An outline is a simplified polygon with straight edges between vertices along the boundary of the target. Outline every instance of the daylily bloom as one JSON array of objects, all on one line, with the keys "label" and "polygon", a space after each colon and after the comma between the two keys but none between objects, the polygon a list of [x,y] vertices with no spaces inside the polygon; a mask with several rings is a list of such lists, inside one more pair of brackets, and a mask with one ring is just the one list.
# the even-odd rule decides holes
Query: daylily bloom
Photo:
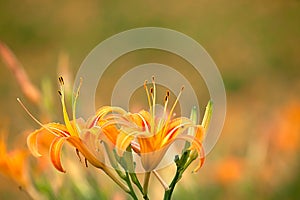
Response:
[{"label": "daylily bloom", "polygon": [[84,140],[79,135],[85,133],[85,138],[88,139],[92,139],[92,138],[98,130],[100,128],[93,127],[89,124],[80,124],[80,120],[75,118],[76,100],[78,96],[78,91],[76,95],[73,106],[73,121],[70,121],[65,104],[64,83],[62,76],[59,79],[60,86],[60,90],[59,92],[63,111],[63,115],[65,124],[54,123],[42,124],[30,114],[23,104],[19,101],[23,107],[27,112],[36,122],[43,127],[33,132],[28,136],[27,141],[28,146],[30,150],[34,156],[41,156],[38,150],[38,142],[37,138],[39,134],[45,133],[52,134],[55,136],[51,144],[50,149],[50,157],[53,164],[56,169],[62,172],[66,172],[65,171],[62,166],[60,157],[63,144],[67,141],[74,147],[76,148],[76,151],[81,153],[89,163],[96,167],[101,169],[105,168],[103,163],[104,157],[100,152],[97,156],[95,148],[89,148]]},{"label": "daylily bloom", "polygon": [[[204,137],[204,129],[202,125],[197,125],[190,118],[180,117],[174,118],[173,113],[177,103],[181,95],[183,87],[169,112],[167,112],[168,104],[170,96],[170,92],[168,90],[165,97],[165,102],[162,115],[157,115],[156,94],[156,86],[153,78],[152,82],[153,84],[149,92],[146,81],[144,87],[147,94],[150,110],[150,112],[143,110],[138,113],[130,113],[125,116],[114,115],[116,122],[122,132],[127,134],[119,134],[116,143],[116,147],[120,151],[126,149],[125,147],[131,144],[133,149],[141,156],[142,165],[146,171],[153,171],[159,164],[169,147],[177,140],[184,140],[191,143],[190,149],[196,150],[198,157],[200,157],[200,161],[196,169],[197,170],[200,168],[204,160],[204,152],[202,146],[202,141]],[[183,134],[190,128],[194,129],[195,135]],[[128,120],[125,124],[124,116]]]},{"label": "daylily bloom", "polygon": [[[64,82],[62,77],[59,78],[60,87],[59,94],[60,95],[63,113],[63,116],[65,124],[53,123],[43,124],[38,121],[27,109],[22,103],[18,98],[18,100],[27,113],[43,128],[41,128],[31,133],[27,138],[27,144],[29,149],[33,155],[37,156],[41,156],[38,150],[38,135],[44,133],[51,134],[55,136],[50,146],[50,156],[52,163],[56,169],[62,172],[66,172],[62,166],[61,161],[62,146],[66,141],[74,147],[79,158],[81,160],[79,152],[84,156],[86,167],[88,162],[95,167],[102,170],[116,183],[126,192],[128,192],[128,188],[114,176],[111,172],[106,166],[104,162],[104,154],[101,148],[99,141],[97,139],[97,135],[101,132],[101,128],[95,124],[95,120],[96,120],[98,116],[92,117],[85,123],[82,122],[83,120],[76,119],[75,113],[77,100],[81,83],[80,84],[77,90],[72,108],[73,116],[73,121],[70,120],[67,111],[65,103]],[[99,110],[100,113],[107,110],[106,106]]]},{"label": "daylily bloom", "polygon": [[0,133],[1,134],[0,143],[0,173],[10,178],[22,187],[26,188],[28,186],[29,182],[28,178],[25,171],[26,171],[27,160],[29,155],[29,152],[24,149],[15,149],[11,151],[7,152],[6,142],[4,138],[5,133]]}]

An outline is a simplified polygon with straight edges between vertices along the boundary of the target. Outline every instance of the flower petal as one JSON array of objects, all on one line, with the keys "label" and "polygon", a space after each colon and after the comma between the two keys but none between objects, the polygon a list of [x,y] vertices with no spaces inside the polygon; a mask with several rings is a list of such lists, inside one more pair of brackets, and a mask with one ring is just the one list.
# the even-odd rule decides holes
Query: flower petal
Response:
[{"label": "flower petal", "polygon": [[90,163],[97,168],[104,169],[105,167],[105,166],[102,162],[102,161],[97,158],[87,147],[79,137],[73,136],[71,136],[67,138],[68,142],[70,142],[75,148],[79,150],[82,154],[89,162]]},{"label": "flower petal", "polygon": [[27,138],[27,145],[31,153],[36,157],[40,157],[42,155],[38,152],[37,141],[37,136],[44,128],[37,130],[31,133]]},{"label": "flower petal", "polygon": [[116,149],[119,156],[122,156],[123,152],[126,151],[127,147],[131,144],[131,142],[134,138],[134,132],[132,132],[129,134],[125,133],[124,131],[120,131],[117,137],[116,145]]},{"label": "flower petal", "polygon": [[61,172],[65,172],[61,164],[61,154],[62,146],[66,140],[68,138],[64,137],[58,137],[54,139],[50,147],[50,156],[52,163],[57,170]]},{"label": "flower petal", "polygon": [[200,169],[204,162],[205,158],[205,154],[204,149],[202,145],[201,141],[197,140],[195,137],[188,135],[180,135],[173,140],[184,140],[189,142],[193,144],[192,145],[191,149],[192,151],[196,151],[199,158],[200,158],[199,163],[194,170],[194,172],[196,172]]}]

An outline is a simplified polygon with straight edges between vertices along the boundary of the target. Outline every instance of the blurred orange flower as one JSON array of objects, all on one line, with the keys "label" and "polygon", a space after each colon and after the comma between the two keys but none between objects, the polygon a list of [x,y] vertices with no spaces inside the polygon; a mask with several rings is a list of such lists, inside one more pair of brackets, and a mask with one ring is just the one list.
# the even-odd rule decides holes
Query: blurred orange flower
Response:
[{"label": "blurred orange flower", "polygon": [[243,170],[244,166],[242,160],[234,157],[229,157],[220,161],[220,164],[216,165],[216,177],[217,181],[224,185],[228,184],[233,183],[240,180],[242,178]]},{"label": "blurred orange flower", "polygon": [[298,102],[293,101],[291,102],[290,102],[281,109],[278,115],[274,128],[273,132],[275,133],[273,138],[274,144],[276,147],[286,152],[295,152],[300,146],[300,103]]},{"label": "blurred orange flower", "polygon": [[10,178],[21,187],[25,188],[28,186],[29,182],[28,178],[26,173],[27,161],[29,154],[28,150],[22,149],[15,149],[11,151],[7,151],[6,140],[4,136],[8,134],[1,131],[0,146],[0,173],[1,173],[5,176]]}]

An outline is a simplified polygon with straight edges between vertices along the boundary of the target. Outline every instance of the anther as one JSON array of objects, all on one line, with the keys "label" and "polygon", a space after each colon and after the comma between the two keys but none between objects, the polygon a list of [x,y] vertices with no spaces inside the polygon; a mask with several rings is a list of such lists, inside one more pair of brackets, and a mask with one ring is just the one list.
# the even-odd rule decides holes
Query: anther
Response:
[{"label": "anther", "polygon": [[64,82],[63,77],[60,76],[59,79],[59,83],[62,85],[64,85]]},{"label": "anther", "polygon": [[181,89],[182,92],[184,90],[184,86],[182,86]]},{"label": "anther", "polygon": [[168,98],[170,96],[170,92],[171,91],[167,90],[166,95]]},{"label": "anther", "polygon": [[164,101],[166,102],[168,100],[168,96],[166,94]]},{"label": "anther", "polygon": [[87,159],[85,157],[85,166],[88,167]]},{"label": "anther", "polygon": [[82,162],[79,152],[79,151],[76,147],[76,153],[78,157],[80,162]]},{"label": "anther", "polygon": [[153,75],[152,77],[152,81],[154,82],[155,81],[155,77]]},{"label": "anther", "polygon": [[60,90],[58,90],[58,93],[61,97],[62,95],[62,94]]},{"label": "anther", "polygon": [[153,87],[150,88],[150,92],[152,95],[154,90]]}]

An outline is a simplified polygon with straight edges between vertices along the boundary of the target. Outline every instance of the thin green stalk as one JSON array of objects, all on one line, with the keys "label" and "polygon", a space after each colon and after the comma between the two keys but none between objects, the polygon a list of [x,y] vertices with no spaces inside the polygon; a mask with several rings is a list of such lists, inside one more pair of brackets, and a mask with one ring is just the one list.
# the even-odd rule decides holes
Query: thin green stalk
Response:
[{"label": "thin green stalk", "polygon": [[136,185],[140,192],[144,195],[143,192],[144,194],[143,188],[138,179],[135,173],[130,173],[130,175],[132,182]]},{"label": "thin green stalk", "polygon": [[103,169],[102,169],[115,183],[123,189],[126,193],[130,193],[129,189],[113,174],[112,173],[111,171],[106,168],[105,168]]},{"label": "thin green stalk", "polygon": [[181,170],[179,170],[178,167],[175,175],[170,185],[169,186],[169,190],[166,190],[164,196],[164,200],[171,200],[172,195],[176,185],[179,180],[181,179],[182,175]]},{"label": "thin green stalk", "polygon": [[138,199],[133,188],[130,180],[129,174],[130,173],[126,172],[126,176],[125,181],[126,181],[128,186],[130,190],[129,194],[131,195],[134,200],[138,200]]},{"label": "thin green stalk", "polygon": [[192,156],[190,150],[184,151],[180,159],[178,156],[175,159],[176,167],[177,165],[176,173],[170,185],[169,184],[169,189],[165,191],[164,198],[164,200],[170,200],[171,198],[176,185],[178,182],[182,177],[182,175],[188,167],[192,162],[192,161],[196,159],[196,157]]},{"label": "thin green stalk", "polygon": [[144,196],[143,197],[145,200],[149,198],[147,197],[148,193],[149,181],[150,180],[151,170],[150,172],[146,172],[145,175],[143,188],[144,190],[143,194]]}]

